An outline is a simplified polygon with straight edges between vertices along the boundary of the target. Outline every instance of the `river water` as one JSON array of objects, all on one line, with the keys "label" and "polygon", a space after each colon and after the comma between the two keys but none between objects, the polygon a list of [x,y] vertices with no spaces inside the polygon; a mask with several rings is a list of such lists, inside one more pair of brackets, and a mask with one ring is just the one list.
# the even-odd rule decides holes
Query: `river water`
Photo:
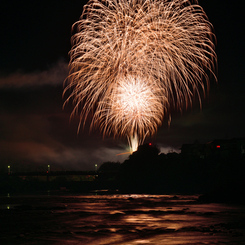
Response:
[{"label": "river water", "polygon": [[115,244],[119,245],[164,244],[174,245],[178,244],[182,245],[189,244],[245,244],[245,206],[239,205],[215,204],[216,203],[202,204],[197,202],[198,195],[191,196],[181,195],[98,195],[60,195],[47,194],[41,195],[20,195],[13,196],[9,195],[0,197],[0,244],[65,244],[63,245],[81,244],[110,245]]}]

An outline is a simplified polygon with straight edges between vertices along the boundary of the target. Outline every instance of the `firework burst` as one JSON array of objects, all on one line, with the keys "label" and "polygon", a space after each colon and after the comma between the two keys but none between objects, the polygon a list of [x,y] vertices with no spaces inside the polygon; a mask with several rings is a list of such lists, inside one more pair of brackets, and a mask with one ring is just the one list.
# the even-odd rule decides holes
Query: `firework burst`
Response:
[{"label": "firework burst", "polygon": [[74,109],[72,115],[80,114],[80,125],[85,123],[89,114],[93,115],[91,122],[91,127],[99,127],[104,134],[111,134],[115,136],[126,136],[133,145],[136,140],[140,144],[146,135],[151,135],[155,133],[165,117],[169,114],[169,107],[173,106],[180,110],[184,109],[193,104],[193,99],[197,96],[201,104],[201,98],[209,88],[209,76],[214,74],[216,62],[216,55],[214,49],[214,36],[211,25],[205,13],[196,0],[91,0],[85,6],[80,20],[73,25],[74,34],[72,38],[72,48],[70,52],[69,74],[64,92],[71,91],[67,101],[72,100],[74,104]]}]

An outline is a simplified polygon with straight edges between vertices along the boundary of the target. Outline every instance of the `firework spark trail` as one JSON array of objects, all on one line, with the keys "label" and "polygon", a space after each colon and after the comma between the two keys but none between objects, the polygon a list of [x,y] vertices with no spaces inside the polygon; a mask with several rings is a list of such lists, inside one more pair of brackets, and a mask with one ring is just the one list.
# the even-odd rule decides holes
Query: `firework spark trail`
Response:
[{"label": "firework spark trail", "polygon": [[170,114],[169,110],[170,105],[180,110],[184,109],[193,104],[193,99],[197,96],[201,104],[201,99],[209,87],[209,75],[215,76],[216,55],[214,49],[214,36],[211,25],[205,13],[196,0],[91,0],[85,6],[80,20],[73,25],[73,29],[76,33],[72,36],[72,48],[70,52],[69,74],[64,92],[72,91],[66,102],[72,100],[74,104],[74,109],[72,115],[80,114],[80,125],[85,123],[90,113],[94,115],[90,127],[99,127],[104,134],[111,134],[115,136],[122,136],[142,142],[145,136],[154,134],[166,116]]}]

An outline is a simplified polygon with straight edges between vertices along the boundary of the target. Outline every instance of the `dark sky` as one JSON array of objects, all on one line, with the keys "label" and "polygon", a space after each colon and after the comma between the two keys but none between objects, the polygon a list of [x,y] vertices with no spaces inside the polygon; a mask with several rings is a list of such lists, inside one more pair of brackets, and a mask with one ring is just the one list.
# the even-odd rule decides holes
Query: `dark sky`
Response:
[{"label": "dark sky", "polygon": [[[97,132],[89,133],[87,129],[77,134],[78,119],[68,121],[72,108],[68,105],[63,111],[62,106],[65,100],[62,98],[63,84],[67,71],[68,53],[70,49],[71,25],[78,20],[82,12],[83,1],[71,0],[16,1],[6,0],[1,2],[0,11],[1,34],[0,43],[0,170],[5,170],[10,163],[12,170],[25,170],[44,169],[48,163],[56,169],[94,169],[95,164],[99,165],[105,161],[122,161],[128,156],[120,157],[115,154],[127,151],[127,141],[123,139],[104,138]],[[245,85],[244,81],[245,75],[244,59],[245,27],[242,1],[204,0],[198,2],[203,7],[214,27],[217,40],[218,72],[218,83],[212,82],[211,90],[208,98],[204,100],[202,110],[196,105],[181,114],[177,112],[172,112],[172,121],[169,128],[166,121],[156,135],[146,141],[152,141],[159,146],[162,152],[179,149],[183,143],[192,143],[196,140],[203,143],[217,139],[227,139],[239,137],[245,137]]]}]

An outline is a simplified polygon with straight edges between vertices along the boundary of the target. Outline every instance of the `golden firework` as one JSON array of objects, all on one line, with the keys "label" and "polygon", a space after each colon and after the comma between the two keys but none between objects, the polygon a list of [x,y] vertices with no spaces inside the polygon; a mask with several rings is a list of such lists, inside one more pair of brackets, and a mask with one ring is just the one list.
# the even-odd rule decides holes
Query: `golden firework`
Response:
[{"label": "golden firework", "polygon": [[136,138],[139,144],[144,140],[145,136],[154,134],[162,123],[165,116],[169,114],[170,105],[181,110],[193,104],[193,100],[197,95],[201,105],[201,98],[209,88],[209,75],[215,76],[214,72],[216,63],[213,28],[204,11],[196,0],[92,0],[85,5],[80,20],[73,25],[72,48],[70,52],[69,74],[64,92],[71,91],[67,101],[72,100],[74,104],[72,115],[80,114],[80,125],[86,122],[89,114],[93,115],[91,122],[91,127],[99,127],[104,134],[111,134],[115,136],[126,136],[132,145]]}]

